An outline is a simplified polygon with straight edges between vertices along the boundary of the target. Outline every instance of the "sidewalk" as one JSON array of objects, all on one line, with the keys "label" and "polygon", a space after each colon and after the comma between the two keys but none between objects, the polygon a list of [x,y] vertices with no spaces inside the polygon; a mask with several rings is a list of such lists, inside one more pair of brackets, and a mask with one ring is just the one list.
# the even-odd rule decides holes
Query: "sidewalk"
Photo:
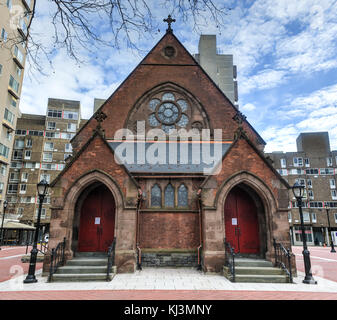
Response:
[{"label": "sidewalk", "polygon": [[96,282],[48,283],[47,278],[41,276],[41,269],[37,273],[38,282],[33,284],[23,284],[24,274],[7,281],[0,283],[0,299],[126,299],[170,299],[289,299],[293,300],[314,299],[330,299],[337,300],[337,282],[317,277],[318,285],[309,285],[301,283],[305,275],[301,272],[294,280],[294,284],[243,283],[233,283],[220,275],[206,275],[191,268],[174,269],[164,268],[158,269],[145,267],[143,271],[138,271],[133,274],[117,274],[111,282]]}]

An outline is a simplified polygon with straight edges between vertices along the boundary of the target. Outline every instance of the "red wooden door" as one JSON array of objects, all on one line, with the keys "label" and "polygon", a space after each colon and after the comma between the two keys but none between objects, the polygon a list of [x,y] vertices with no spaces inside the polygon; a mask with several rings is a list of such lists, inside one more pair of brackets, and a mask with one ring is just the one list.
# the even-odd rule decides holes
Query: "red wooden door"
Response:
[{"label": "red wooden door", "polygon": [[80,226],[78,247],[78,251],[83,252],[103,252],[107,251],[113,240],[114,236],[115,212],[115,205],[113,197],[110,192],[105,186],[101,186],[90,192],[84,201],[82,206],[80,220]]},{"label": "red wooden door", "polygon": [[225,227],[226,241],[232,245],[236,253],[245,253],[258,254],[260,250],[259,231],[256,206],[252,198],[243,190],[239,188],[234,188],[229,194],[225,203]]}]

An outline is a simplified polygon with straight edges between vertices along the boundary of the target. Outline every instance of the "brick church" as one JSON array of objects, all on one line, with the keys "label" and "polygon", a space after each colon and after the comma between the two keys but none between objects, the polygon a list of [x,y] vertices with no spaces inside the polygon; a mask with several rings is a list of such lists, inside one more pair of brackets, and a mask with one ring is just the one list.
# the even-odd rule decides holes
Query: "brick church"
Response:
[{"label": "brick church", "polygon": [[[221,272],[224,264],[225,254],[224,240],[231,244],[235,252],[242,255],[259,257],[271,261],[274,257],[273,238],[290,247],[288,216],[288,184],[277,172],[263,153],[265,142],[245,118],[205,72],[174,34],[169,24],[166,33],[132,72],[86,123],[72,140],[73,157],[67,161],[65,168],[52,183],[52,211],[49,246],[53,248],[66,237],[65,255],[68,262],[82,252],[106,252],[116,237],[115,264],[119,273],[136,271],[137,266],[199,266],[206,272]],[[175,134],[182,129],[200,136],[199,143],[194,137]],[[44,272],[49,271],[50,255],[45,255]],[[210,139],[202,139],[204,132]],[[171,161],[176,154],[177,162]],[[208,150],[208,161],[204,155]]]}]

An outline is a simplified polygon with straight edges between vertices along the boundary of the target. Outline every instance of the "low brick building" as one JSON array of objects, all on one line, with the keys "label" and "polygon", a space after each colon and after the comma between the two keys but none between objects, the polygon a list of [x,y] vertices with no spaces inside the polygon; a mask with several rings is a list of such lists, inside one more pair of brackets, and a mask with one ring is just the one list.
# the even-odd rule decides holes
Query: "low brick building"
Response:
[{"label": "low brick building", "polygon": [[[52,213],[50,225],[50,248],[54,247],[66,237],[66,260],[71,259],[80,252],[93,252],[106,251],[116,236],[115,262],[118,272],[135,272],[136,263],[163,265],[167,264],[188,265],[201,264],[205,272],[220,272],[224,264],[225,253],[224,238],[241,254],[257,256],[273,261],[273,238],[289,247],[290,243],[288,216],[288,184],[273,167],[263,154],[264,141],[244,117],[216,85],[169,29],[168,31],[113,94],[109,97],[72,139],[73,157],[52,184]],[[175,140],[174,129],[193,132],[193,137],[181,135]],[[196,135],[209,133],[210,141],[203,139],[195,140]],[[48,272],[50,256],[46,255],[44,263],[44,273]],[[171,161],[176,154],[178,162]],[[130,151],[131,158],[124,155]]]}]

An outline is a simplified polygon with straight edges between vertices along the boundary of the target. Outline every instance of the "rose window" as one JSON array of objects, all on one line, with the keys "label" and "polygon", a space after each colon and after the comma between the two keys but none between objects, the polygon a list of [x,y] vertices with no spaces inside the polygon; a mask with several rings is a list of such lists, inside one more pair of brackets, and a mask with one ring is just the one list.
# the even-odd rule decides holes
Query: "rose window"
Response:
[{"label": "rose window", "polygon": [[152,127],[156,127],[160,126],[168,135],[170,129],[179,129],[179,127],[186,127],[189,122],[189,116],[185,113],[188,109],[188,103],[183,99],[177,99],[173,93],[167,92],[162,95],[161,99],[155,98],[151,100],[148,105],[149,109],[153,112],[148,116],[148,122]]}]

